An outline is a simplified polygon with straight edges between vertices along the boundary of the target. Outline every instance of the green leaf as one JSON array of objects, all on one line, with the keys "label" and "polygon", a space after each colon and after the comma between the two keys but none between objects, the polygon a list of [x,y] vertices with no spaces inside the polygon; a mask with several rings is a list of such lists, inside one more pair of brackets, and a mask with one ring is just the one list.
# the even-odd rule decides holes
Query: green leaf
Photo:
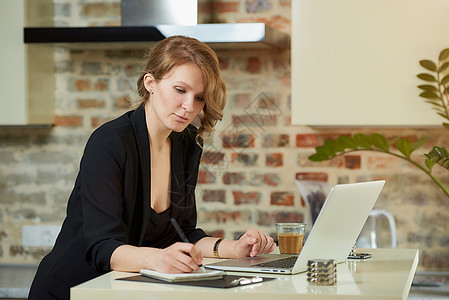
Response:
[{"label": "green leaf", "polygon": [[418,139],[416,142],[412,143],[411,147],[410,148],[410,153],[411,153],[417,149],[422,146],[427,142],[428,138],[429,137],[425,137]]},{"label": "green leaf", "polygon": [[430,91],[426,91],[421,93],[420,92],[419,96],[425,98],[430,99],[439,98],[439,96],[435,93]]},{"label": "green leaf", "polygon": [[449,129],[449,123],[443,123],[443,126],[448,129]]},{"label": "green leaf", "polygon": [[389,142],[389,146],[391,146],[395,144],[402,136],[396,136],[394,139]]},{"label": "green leaf", "polygon": [[323,144],[323,146],[317,146],[315,149],[317,154],[323,155],[324,156],[331,157],[335,155],[335,151],[334,153],[331,149],[326,148]]},{"label": "green leaf", "polygon": [[430,172],[435,164],[435,162],[428,158],[425,160],[425,164],[429,170]]},{"label": "green leaf", "polygon": [[419,62],[421,66],[430,71],[431,71],[435,72],[437,69],[437,65],[433,62],[429,60],[422,60]]},{"label": "green leaf", "polygon": [[397,149],[403,154],[408,157],[410,156],[411,152],[411,142],[409,139],[405,138],[398,140],[398,142],[396,144]]},{"label": "green leaf", "polygon": [[444,112],[437,112],[439,113],[436,113],[444,118],[449,120],[449,116]]},{"label": "green leaf", "polygon": [[344,147],[342,150],[337,144],[335,140],[329,139],[327,140],[325,140],[323,146],[330,151],[335,154],[336,153],[344,150]]},{"label": "green leaf", "polygon": [[443,72],[444,71],[448,68],[449,64],[449,62],[447,62],[442,65],[441,66],[439,69],[439,72]]},{"label": "green leaf", "polygon": [[422,74],[418,74],[417,77],[425,81],[431,82],[435,82],[437,81],[435,77],[432,75],[425,73],[420,73]]},{"label": "green leaf", "polygon": [[449,74],[447,75],[441,80],[441,84],[445,85],[446,84],[449,82]]},{"label": "green leaf", "polygon": [[370,139],[374,146],[386,152],[389,148],[389,145],[386,138],[383,135],[379,134],[371,134]]},{"label": "green leaf", "polygon": [[439,99],[429,99],[425,100],[426,103],[430,103],[431,104],[439,107],[444,108],[444,105],[441,104],[441,99],[437,98]]},{"label": "green leaf", "polygon": [[370,149],[372,144],[368,136],[364,134],[355,134],[353,139],[357,146],[361,148]]},{"label": "green leaf", "polygon": [[357,148],[357,144],[354,141],[352,137],[344,135],[345,136],[339,136],[336,141],[337,141],[338,144],[345,149],[355,149]]},{"label": "green leaf", "polygon": [[328,160],[329,158],[328,156],[316,153],[308,157],[308,159],[315,162],[319,162]]},{"label": "green leaf", "polygon": [[424,155],[433,162],[438,164],[442,166],[444,168],[449,170],[449,152],[446,148],[442,147],[435,147],[427,154]]},{"label": "green leaf", "polygon": [[439,58],[439,61],[442,61],[449,57],[449,48],[447,48],[445,49],[440,52]]},{"label": "green leaf", "polygon": [[435,86],[431,85],[421,85],[417,87],[425,91],[438,91],[438,90]]}]

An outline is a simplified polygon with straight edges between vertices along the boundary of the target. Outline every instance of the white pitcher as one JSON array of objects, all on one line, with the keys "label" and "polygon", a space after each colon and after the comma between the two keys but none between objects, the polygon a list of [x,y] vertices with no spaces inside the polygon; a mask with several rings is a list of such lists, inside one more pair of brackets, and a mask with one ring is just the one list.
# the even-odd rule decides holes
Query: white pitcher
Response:
[{"label": "white pitcher", "polygon": [[[373,209],[370,214],[357,240],[357,248],[384,248],[388,247],[395,248],[397,245],[396,225],[395,220],[392,214],[385,210],[379,209]],[[387,219],[388,227],[383,224],[382,219]]]}]

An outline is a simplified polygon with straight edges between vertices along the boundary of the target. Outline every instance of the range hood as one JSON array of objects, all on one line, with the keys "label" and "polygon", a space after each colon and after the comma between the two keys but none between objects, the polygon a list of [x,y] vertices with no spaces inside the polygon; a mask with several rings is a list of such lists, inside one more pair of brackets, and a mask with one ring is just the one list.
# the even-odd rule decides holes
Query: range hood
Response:
[{"label": "range hood", "polygon": [[263,23],[215,23],[211,24],[199,24],[190,26],[176,25],[130,26],[96,27],[24,27],[24,42],[27,44],[53,44],[70,48],[89,48],[104,49],[127,48],[147,48],[149,43],[160,41],[167,37],[175,35],[183,35],[193,37],[209,44],[212,48],[219,49],[230,49],[275,48],[286,49],[290,47],[290,36]]}]

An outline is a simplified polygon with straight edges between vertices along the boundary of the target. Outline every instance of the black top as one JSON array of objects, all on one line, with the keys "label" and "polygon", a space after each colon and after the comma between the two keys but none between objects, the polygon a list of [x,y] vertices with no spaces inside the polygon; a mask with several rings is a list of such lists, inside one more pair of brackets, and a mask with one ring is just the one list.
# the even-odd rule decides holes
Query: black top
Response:
[{"label": "black top", "polygon": [[149,225],[145,234],[142,246],[148,246],[158,248],[165,248],[176,242],[181,241],[177,233],[172,225],[170,221],[171,215],[171,206],[163,212],[156,214],[159,216],[154,219],[150,219]]},{"label": "black top", "polygon": [[[85,148],[76,182],[68,202],[67,215],[53,249],[41,262],[30,290],[29,299],[69,299],[69,288],[110,271],[110,257],[118,246],[127,244],[142,247],[145,235],[151,235],[152,227],[148,225],[158,219],[158,214],[150,208],[150,149],[144,109],[141,105],[137,110],[128,112],[116,119],[101,126],[93,132]],[[171,214],[178,222],[192,244],[207,235],[196,227],[197,214],[196,210],[195,193],[199,164],[202,151],[195,141],[196,128],[190,125],[181,133],[172,132],[170,136],[172,144],[171,155],[172,177]]]}]

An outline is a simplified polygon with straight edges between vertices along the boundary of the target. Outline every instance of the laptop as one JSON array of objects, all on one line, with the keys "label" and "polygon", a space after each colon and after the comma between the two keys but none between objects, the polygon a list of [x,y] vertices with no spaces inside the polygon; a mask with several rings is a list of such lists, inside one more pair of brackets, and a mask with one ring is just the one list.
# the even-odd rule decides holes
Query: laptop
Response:
[{"label": "laptop", "polygon": [[206,265],[207,268],[229,271],[236,271],[285,274],[295,274],[307,271],[307,262],[311,259],[334,259],[339,263],[346,260],[372,209],[385,183],[385,180],[336,185],[331,189],[311,231],[299,255],[266,254],[255,257],[248,257],[226,260]]}]

